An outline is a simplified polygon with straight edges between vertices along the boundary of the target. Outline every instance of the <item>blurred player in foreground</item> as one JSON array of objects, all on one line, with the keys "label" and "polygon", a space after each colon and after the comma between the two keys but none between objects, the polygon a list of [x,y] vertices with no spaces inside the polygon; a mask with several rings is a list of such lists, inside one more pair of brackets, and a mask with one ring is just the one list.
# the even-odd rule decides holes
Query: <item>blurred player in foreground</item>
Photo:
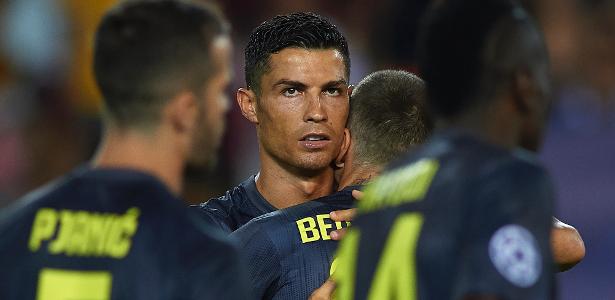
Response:
[{"label": "blurred player in foreground", "polygon": [[331,194],[334,190],[334,172],[332,165],[342,146],[349,105],[349,84],[350,60],[346,40],[336,27],[323,17],[310,13],[294,13],[275,17],[258,26],[251,34],[245,52],[245,72],[247,87],[237,90],[237,101],[244,116],[255,125],[258,138],[260,167],[259,173],[230,190],[223,196],[201,204],[200,208],[208,220],[230,233],[254,218],[270,212]]},{"label": "blurred player in foreground", "polygon": [[224,116],[228,106],[224,92],[230,78],[230,41],[226,22],[216,9],[208,6],[198,6],[175,1],[126,2],[114,8],[105,15],[97,30],[94,59],[94,72],[105,102],[105,132],[98,153],[91,163],[26,196],[0,217],[0,299],[247,299],[247,278],[240,272],[237,250],[183,203],[179,197],[184,167],[188,163],[213,164],[224,126]]},{"label": "blurred player in foreground", "polygon": [[535,24],[519,6],[508,0],[481,1],[477,0],[452,0],[435,7],[428,15],[422,31],[419,65],[427,85],[428,107],[435,117],[439,130],[426,145],[394,164],[367,188],[360,204],[360,214],[341,244],[338,255],[339,266],[334,274],[339,299],[549,299],[553,297],[554,283],[549,237],[552,221],[554,195],[548,175],[532,153],[520,149],[538,150],[549,108],[549,66],[543,39]]},{"label": "blurred player in foreground", "polygon": [[427,136],[429,127],[424,116],[424,84],[421,79],[407,72],[386,70],[377,72],[368,76],[358,84],[351,97],[348,125],[351,138],[345,140],[351,144],[342,148],[348,150],[341,153],[338,159],[338,165],[343,166],[339,173],[340,191],[331,195],[257,217],[230,235],[240,240],[240,248],[247,258],[254,294],[257,299],[307,299],[314,290],[322,285],[328,277],[337,243],[328,234],[335,228],[346,227],[346,223],[330,221],[329,212],[353,207],[354,202],[351,191],[376,176],[385,165],[415,145],[423,143]]}]

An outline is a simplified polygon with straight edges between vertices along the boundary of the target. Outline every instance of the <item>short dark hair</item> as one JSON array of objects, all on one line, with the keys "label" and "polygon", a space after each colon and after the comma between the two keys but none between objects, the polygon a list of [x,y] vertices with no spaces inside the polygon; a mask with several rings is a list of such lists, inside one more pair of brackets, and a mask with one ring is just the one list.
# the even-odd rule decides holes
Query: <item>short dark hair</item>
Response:
[{"label": "short dark hair", "polygon": [[531,66],[534,57],[528,57],[528,43],[523,41],[528,32],[524,31],[534,25],[529,17],[514,0],[449,0],[435,5],[425,16],[419,36],[418,63],[422,78],[426,81],[429,111],[438,117],[449,118],[481,105],[483,101],[489,100],[495,90],[512,79],[512,72],[523,66]]},{"label": "short dark hair", "polygon": [[286,15],[279,15],[263,23],[254,29],[250,36],[245,51],[245,76],[247,87],[260,93],[260,80],[263,74],[268,71],[270,55],[290,47],[309,49],[336,49],[342,54],[346,69],[346,76],[350,75],[350,60],[347,42],[345,38],[334,25],[322,16],[308,12],[299,12]]},{"label": "short dark hair", "polygon": [[350,111],[348,121],[348,125],[352,138],[352,145],[357,162],[381,165],[389,162],[416,145],[421,144],[426,140],[432,129],[432,125],[425,112],[425,85],[422,79],[406,71],[384,70],[370,74],[359,83],[353,91],[350,100]]},{"label": "short dark hair", "polygon": [[147,126],[156,122],[160,115],[160,109],[169,98],[184,89],[189,89],[196,92],[216,70],[211,60],[210,48],[214,38],[228,32],[228,25],[216,7],[171,0],[141,1],[125,2],[115,7],[106,13],[97,29],[94,51],[94,72],[96,80],[104,99],[105,113],[117,126]]}]

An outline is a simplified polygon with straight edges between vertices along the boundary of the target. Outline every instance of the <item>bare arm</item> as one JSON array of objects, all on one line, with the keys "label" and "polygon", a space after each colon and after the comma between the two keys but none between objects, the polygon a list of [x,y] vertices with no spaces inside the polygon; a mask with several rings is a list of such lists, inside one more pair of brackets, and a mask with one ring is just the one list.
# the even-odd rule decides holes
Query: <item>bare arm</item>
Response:
[{"label": "bare arm", "polygon": [[559,272],[569,270],[583,259],[585,255],[585,248],[583,240],[577,230],[573,227],[560,221],[554,217],[553,220],[553,226],[551,232],[551,244],[554,261],[555,262]]}]

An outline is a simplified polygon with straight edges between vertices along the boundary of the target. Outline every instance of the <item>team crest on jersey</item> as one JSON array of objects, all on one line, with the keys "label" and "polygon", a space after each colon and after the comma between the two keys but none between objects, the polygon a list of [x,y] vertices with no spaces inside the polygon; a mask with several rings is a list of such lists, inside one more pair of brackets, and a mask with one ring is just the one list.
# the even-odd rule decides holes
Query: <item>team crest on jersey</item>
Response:
[{"label": "team crest on jersey", "polygon": [[534,285],[539,278],[542,271],[542,260],[540,252],[538,250],[536,241],[532,234],[526,229],[520,225],[510,224],[502,227],[493,234],[489,243],[489,255],[492,262],[500,274],[514,285],[525,288]]}]

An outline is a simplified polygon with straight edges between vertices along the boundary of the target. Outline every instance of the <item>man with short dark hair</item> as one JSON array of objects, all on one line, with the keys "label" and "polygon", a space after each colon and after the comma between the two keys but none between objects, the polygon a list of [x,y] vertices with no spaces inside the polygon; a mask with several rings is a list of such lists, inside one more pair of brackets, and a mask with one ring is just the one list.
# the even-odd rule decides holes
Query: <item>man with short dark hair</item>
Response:
[{"label": "man with short dark hair", "polygon": [[0,299],[248,299],[244,275],[241,271],[236,248],[214,228],[210,228],[194,211],[186,208],[179,197],[184,167],[187,163],[212,164],[224,127],[224,118],[228,105],[224,92],[230,78],[230,41],[227,22],[214,7],[164,0],[129,2],[119,5],[105,15],[97,30],[94,51],[94,73],[104,99],[104,136],[97,154],[89,164],[30,194],[0,215]]},{"label": "man with short dark hair", "polygon": [[518,5],[509,0],[480,1],[476,0],[450,0],[437,5],[430,12],[422,29],[419,66],[426,82],[429,107],[440,129],[426,144],[394,164],[367,188],[359,207],[359,216],[342,242],[338,253],[339,266],[334,274],[339,299],[549,299],[553,296],[553,270],[549,239],[552,219],[554,195],[548,174],[532,154],[521,149],[537,150],[540,143],[550,104],[548,62],[543,39],[535,24]]},{"label": "man with short dark hair", "polygon": [[335,174],[340,187],[360,185],[369,181],[389,163],[406,152],[411,150],[426,141],[432,130],[432,125],[425,108],[425,89],[423,80],[412,74],[404,71],[390,70],[384,70],[367,75],[353,90],[347,126],[350,131],[351,143],[347,153],[342,153],[343,163]]},{"label": "man with short dark hair", "polygon": [[[231,234],[239,240],[241,251],[246,257],[254,294],[259,299],[305,299],[328,278],[333,257],[337,244],[329,235],[333,229],[346,227],[348,223],[332,222],[329,216],[330,211],[351,208],[354,203],[351,192],[376,175],[386,164],[414,146],[423,143],[427,136],[430,128],[424,112],[424,82],[410,72],[386,70],[373,73],[360,82],[352,93],[348,126],[350,130],[350,145],[343,148],[349,150],[340,154],[337,165],[341,167],[338,173],[343,184],[337,193],[264,215],[254,219]],[[379,152],[377,145],[386,145],[385,150]]]},{"label": "man with short dark hair", "polygon": [[258,138],[260,166],[260,172],[228,191],[222,197],[212,199],[199,206],[208,220],[230,233],[255,217],[330,194],[334,189],[334,172],[331,166],[340,151],[344,137],[344,130],[348,112],[350,59],[346,40],[334,25],[319,15],[301,12],[277,16],[258,26],[251,34],[245,52],[245,72],[247,87],[237,90],[237,101],[244,116],[255,125]]}]

